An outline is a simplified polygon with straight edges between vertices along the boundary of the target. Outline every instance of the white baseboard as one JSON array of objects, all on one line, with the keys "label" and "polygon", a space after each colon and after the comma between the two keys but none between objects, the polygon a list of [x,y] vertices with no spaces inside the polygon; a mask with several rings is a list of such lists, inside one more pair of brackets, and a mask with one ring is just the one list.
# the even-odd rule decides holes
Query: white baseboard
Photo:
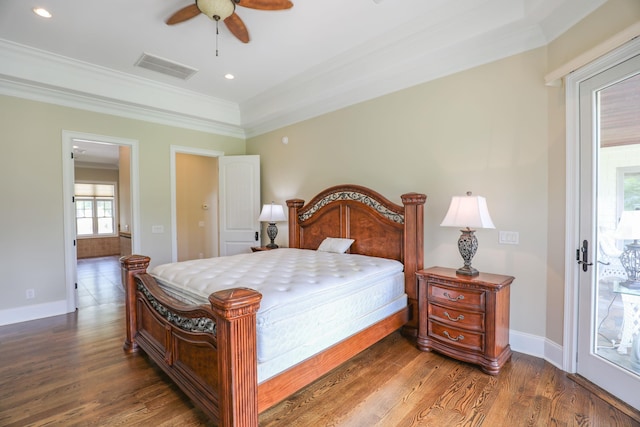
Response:
[{"label": "white baseboard", "polygon": [[0,310],[0,326],[38,319],[64,314],[68,313],[67,300],[61,300],[47,303],[25,306],[15,308]]},{"label": "white baseboard", "polygon": [[563,347],[554,342],[549,340],[546,338],[513,330],[510,330],[509,336],[511,348],[514,351],[530,355],[536,357],[544,359],[558,368],[563,370]]},{"label": "white baseboard", "polygon": [[[511,348],[514,351],[526,354],[543,359],[562,370],[563,364],[563,347],[543,337],[538,336],[513,330],[511,330],[509,335]],[[43,318],[64,314],[68,313],[66,300],[62,300],[49,303],[26,306],[4,310],[0,310],[0,326]]]}]

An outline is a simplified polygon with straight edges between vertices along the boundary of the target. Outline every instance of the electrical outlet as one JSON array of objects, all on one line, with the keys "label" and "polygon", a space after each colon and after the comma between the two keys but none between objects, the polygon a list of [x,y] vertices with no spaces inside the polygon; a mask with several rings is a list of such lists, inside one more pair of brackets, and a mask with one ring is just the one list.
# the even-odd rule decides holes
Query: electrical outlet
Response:
[{"label": "electrical outlet", "polygon": [[26,292],[26,298],[29,299],[34,299],[35,297],[35,290],[33,289],[27,289]]}]

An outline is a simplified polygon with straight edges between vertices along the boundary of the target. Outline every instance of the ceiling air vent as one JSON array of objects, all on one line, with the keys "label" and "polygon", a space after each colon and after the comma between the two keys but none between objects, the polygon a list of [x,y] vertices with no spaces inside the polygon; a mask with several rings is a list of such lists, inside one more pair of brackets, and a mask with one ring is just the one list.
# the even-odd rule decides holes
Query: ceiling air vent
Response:
[{"label": "ceiling air vent", "polygon": [[169,60],[145,53],[143,53],[136,63],[135,66],[151,70],[163,74],[185,80],[187,80],[199,70]]}]

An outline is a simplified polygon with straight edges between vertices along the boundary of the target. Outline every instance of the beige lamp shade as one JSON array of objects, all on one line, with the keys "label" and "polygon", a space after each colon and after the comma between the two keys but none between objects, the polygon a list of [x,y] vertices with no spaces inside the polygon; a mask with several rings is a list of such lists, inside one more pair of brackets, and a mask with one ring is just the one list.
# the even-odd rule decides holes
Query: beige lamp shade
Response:
[{"label": "beige lamp shade", "polygon": [[635,240],[640,239],[640,210],[635,210],[633,211],[623,211],[619,222],[614,234],[614,237],[619,240]]},{"label": "beige lamp shade", "polygon": [[261,222],[265,222],[272,223],[286,221],[286,219],[282,205],[275,204],[264,204],[258,220]]},{"label": "beige lamp shade", "polygon": [[197,0],[196,3],[199,10],[204,14],[210,18],[216,21],[221,20],[223,21],[234,13],[235,9],[235,4],[233,0]]},{"label": "beige lamp shade", "polygon": [[466,196],[453,196],[447,213],[440,226],[459,227],[466,227],[474,229],[483,228],[495,228],[489,213],[485,197],[479,196],[473,196],[469,191]]}]

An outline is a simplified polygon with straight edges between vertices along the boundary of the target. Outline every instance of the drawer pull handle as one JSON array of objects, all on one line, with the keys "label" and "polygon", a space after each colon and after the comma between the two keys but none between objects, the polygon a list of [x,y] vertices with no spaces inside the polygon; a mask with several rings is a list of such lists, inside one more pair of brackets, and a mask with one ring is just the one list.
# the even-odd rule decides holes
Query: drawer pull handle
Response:
[{"label": "drawer pull handle", "polygon": [[464,315],[462,314],[458,315],[457,318],[452,318],[446,310],[444,313],[444,314],[448,319],[454,322],[457,322],[464,319]]},{"label": "drawer pull handle", "polygon": [[460,341],[464,339],[464,336],[460,334],[457,338],[456,336],[455,338],[450,336],[449,332],[445,330],[443,333],[446,337],[453,341]]},{"label": "drawer pull handle", "polygon": [[458,295],[457,297],[453,298],[448,292],[444,292],[444,296],[451,301],[455,301],[462,300],[464,299],[464,295]]}]

